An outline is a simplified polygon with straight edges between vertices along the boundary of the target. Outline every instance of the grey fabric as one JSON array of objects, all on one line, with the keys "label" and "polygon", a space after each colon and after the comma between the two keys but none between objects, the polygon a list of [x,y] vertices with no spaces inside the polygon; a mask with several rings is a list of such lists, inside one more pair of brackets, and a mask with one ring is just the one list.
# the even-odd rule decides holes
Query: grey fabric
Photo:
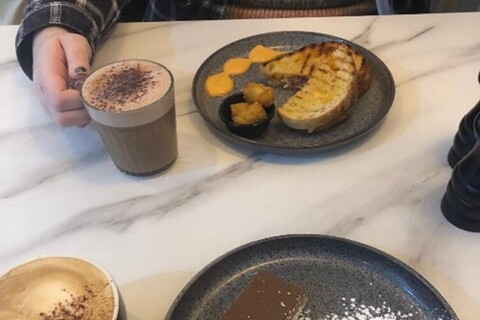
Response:
[{"label": "grey fabric", "polygon": [[478,3],[478,0],[407,0],[409,1],[401,0],[391,0],[387,1],[383,0],[376,0],[378,10],[379,14],[391,14],[414,13],[427,13],[450,12],[460,11],[460,7],[468,3],[470,4],[476,2]]},{"label": "grey fabric", "polygon": [[54,25],[62,27],[86,37],[94,51],[99,41],[113,23],[117,21],[126,5],[137,5],[146,10],[143,19],[147,21],[172,20],[215,19],[221,18],[226,4],[226,0],[95,0],[26,0],[27,4],[24,17],[17,33],[16,41],[17,53],[17,58],[22,68],[28,77],[32,78],[32,46],[34,34],[43,28]]},{"label": "grey fabric", "polygon": [[276,9],[317,9],[332,8],[346,6],[361,2],[363,0],[230,0],[229,3],[241,6]]}]

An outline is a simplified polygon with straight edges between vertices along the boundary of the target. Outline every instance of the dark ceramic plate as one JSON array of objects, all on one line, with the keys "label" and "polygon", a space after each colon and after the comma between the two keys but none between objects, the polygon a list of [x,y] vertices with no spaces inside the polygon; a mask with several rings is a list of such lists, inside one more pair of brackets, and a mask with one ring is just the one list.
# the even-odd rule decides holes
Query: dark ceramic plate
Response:
[{"label": "dark ceramic plate", "polygon": [[266,270],[304,289],[308,298],[306,309],[311,320],[322,320],[333,314],[343,315],[345,311],[352,312],[350,304],[354,303],[358,312],[368,307],[379,309],[384,317],[391,312],[403,314],[405,320],[459,320],[454,312],[434,287],[412,269],[395,258],[369,246],[341,238],[315,235],[289,235],[265,239],[245,245],[228,253],[214,261],[195,276],[176,298],[167,315],[166,320],[218,320],[256,273],[260,270]]},{"label": "dark ceramic plate", "polygon": [[[208,124],[215,134],[231,143],[249,147],[265,152],[284,154],[315,153],[350,142],[364,135],[376,126],[385,116],[392,105],[395,93],[395,87],[392,75],[383,62],[376,56],[365,48],[343,39],[329,35],[316,33],[296,31],[287,31],[256,35],[236,41],[220,49],[211,55],[199,68],[194,78],[192,88],[193,101],[200,114]],[[218,108],[222,100],[221,96],[212,98],[205,92],[204,85],[208,76],[222,71],[224,62],[233,57],[247,57],[250,50],[259,44],[280,50],[287,51],[295,50],[309,44],[325,41],[341,41],[349,44],[364,56],[372,69],[372,83],[370,89],[352,108],[352,115],[341,123],[325,131],[309,134],[286,127],[277,116],[272,121],[266,133],[259,138],[251,139],[240,137],[230,132],[218,116]],[[267,80],[259,74],[258,65],[253,64],[249,71],[243,75],[234,77],[235,86],[232,92],[238,92],[249,81],[261,82],[268,85]],[[275,89],[276,99],[275,103],[278,107],[293,94],[292,90]]]}]

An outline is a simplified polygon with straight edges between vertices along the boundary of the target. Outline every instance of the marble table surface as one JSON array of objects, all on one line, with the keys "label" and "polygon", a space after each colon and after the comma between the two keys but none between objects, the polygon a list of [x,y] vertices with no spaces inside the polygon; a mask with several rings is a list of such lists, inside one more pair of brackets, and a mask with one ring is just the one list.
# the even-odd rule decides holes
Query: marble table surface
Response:
[{"label": "marble table surface", "polygon": [[[73,255],[93,260],[110,271],[120,285],[131,319],[162,319],[176,295],[195,273],[220,255],[248,242],[272,236],[288,234],[320,234],[337,236],[365,243],[393,255],[423,275],[447,300],[462,320],[478,320],[480,316],[480,234],[463,231],[447,223],[440,210],[440,202],[452,172],[446,157],[461,118],[479,99],[480,87],[476,79],[480,66],[480,12],[436,15],[344,17],[296,19],[119,24],[98,51],[95,66],[119,59],[138,57],[159,61],[171,69],[176,79],[176,93],[179,157],[172,169],[160,176],[144,179],[127,176],[116,170],[93,127],[61,129],[49,119],[35,98],[31,82],[25,77],[16,61],[14,50],[15,26],[0,26],[0,95],[2,99],[0,129],[0,273],[25,260],[45,255]],[[378,128],[364,138],[343,147],[309,156],[290,156],[261,153],[227,144],[212,133],[196,110],[190,92],[192,80],[197,69],[210,54],[232,41],[255,34],[280,30],[302,30],[332,34],[355,42],[369,49],[384,61],[395,78],[396,94],[392,108]]]}]

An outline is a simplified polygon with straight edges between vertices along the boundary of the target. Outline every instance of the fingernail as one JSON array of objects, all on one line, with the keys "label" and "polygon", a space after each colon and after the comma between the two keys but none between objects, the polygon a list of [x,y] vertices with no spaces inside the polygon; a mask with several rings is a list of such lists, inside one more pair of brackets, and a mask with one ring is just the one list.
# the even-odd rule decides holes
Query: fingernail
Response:
[{"label": "fingernail", "polygon": [[81,66],[79,68],[78,66],[75,70],[76,73],[79,74],[85,74],[87,72],[86,68],[85,68]]},{"label": "fingernail", "polygon": [[71,89],[77,90],[81,90],[80,89],[83,84],[83,81],[81,80],[70,79],[68,83],[68,87]]}]

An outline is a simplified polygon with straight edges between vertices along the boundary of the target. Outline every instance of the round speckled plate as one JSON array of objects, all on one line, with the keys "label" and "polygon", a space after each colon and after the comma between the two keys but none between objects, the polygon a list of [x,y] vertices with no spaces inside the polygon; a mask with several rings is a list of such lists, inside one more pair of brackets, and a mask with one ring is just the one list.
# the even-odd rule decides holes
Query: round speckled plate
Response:
[{"label": "round speckled plate", "polygon": [[[192,88],[193,101],[200,114],[208,124],[215,134],[231,143],[250,147],[263,152],[286,154],[314,153],[350,142],[364,135],[377,125],[385,116],[392,105],[395,93],[395,87],[392,75],[383,62],[371,52],[356,44],[340,38],[329,35],[309,32],[295,31],[286,31],[256,35],[236,41],[220,49],[211,55],[199,68],[194,78]],[[221,97],[211,98],[204,89],[205,82],[208,76],[222,71],[224,62],[233,57],[247,57],[250,50],[259,44],[280,50],[287,51],[295,50],[312,43],[318,43],[325,41],[341,41],[349,44],[364,56],[372,68],[372,83],[370,89],[358,102],[353,105],[350,117],[341,123],[327,130],[311,134],[307,134],[301,131],[291,129],[282,124],[278,116],[273,119],[267,131],[263,136],[253,139],[244,138],[233,134],[228,130],[218,116],[218,108],[221,102]],[[249,71],[243,75],[234,77],[235,86],[233,92],[239,92],[246,82],[253,81],[268,84],[267,79],[259,74],[258,65],[253,64]],[[276,105],[282,105],[295,91],[275,88]]]},{"label": "round speckled plate", "polygon": [[[379,310],[386,320],[388,314],[394,312],[399,317],[387,319],[418,320],[459,320],[454,312],[434,287],[415,271],[395,258],[381,251],[357,242],[335,237],[315,235],[288,235],[256,241],[238,248],[222,256],[207,266],[192,279],[177,297],[166,316],[166,320],[218,320],[256,273],[260,270],[265,270],[304,289],[308,298],[306,308],[311,320],[332,319],[332,315],[364,310],[369,307]],[[359,316],[351,319],[364,319]]]}]

